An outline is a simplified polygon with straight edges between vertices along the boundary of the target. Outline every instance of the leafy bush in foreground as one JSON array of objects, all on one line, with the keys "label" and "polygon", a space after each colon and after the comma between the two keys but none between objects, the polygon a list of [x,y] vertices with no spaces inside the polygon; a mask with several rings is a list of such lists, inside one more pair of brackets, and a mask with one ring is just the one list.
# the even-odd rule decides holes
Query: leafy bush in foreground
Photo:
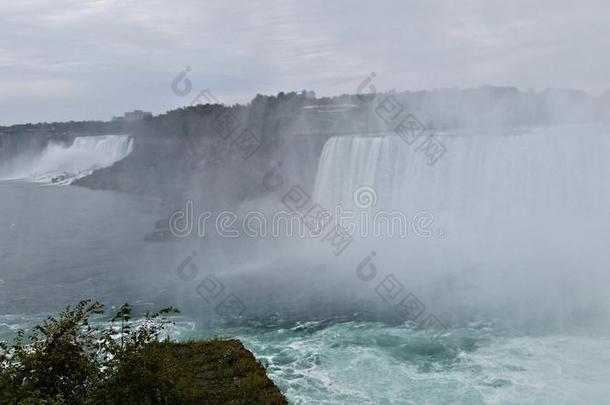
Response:
[{"label": "leafy bush in foreground", "polygon": [[49,317],[26,338],[24,331],[19,331],[12,345],[0,341],[0,404],[82,404],[127,403],[111,394],[124,389],[116,384],[143,384],[149,388],[153,386],[152,399],[148,403],[166,403],[164,398],[171,387],[157,386],[146,381],[129,381],[121,377],[136,365],[144,350],[159,339],[161,332],[170,321],[165,316],[180,312],[171,306],[156,313],[147,313],[143,319],[135,323],[131,322],[132,310],[128,303],[122,306],[108,326],[101,328],[90,324],[91,317],[99,317],[105,312],[102,304],[87,299],[72,307],[68,306],[57,318]]}]

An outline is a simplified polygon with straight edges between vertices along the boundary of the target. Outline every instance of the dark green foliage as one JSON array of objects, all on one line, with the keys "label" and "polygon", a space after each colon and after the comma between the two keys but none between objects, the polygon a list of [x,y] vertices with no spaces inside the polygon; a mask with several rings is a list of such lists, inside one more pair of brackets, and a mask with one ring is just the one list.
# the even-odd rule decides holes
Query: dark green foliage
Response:
[{"label": "dark green foliage", "polygon": [[[169,322],[166,316],[180,312],[171,306],[156,313],[146,313],[142,319],[134,322],[131,306],[124,304],[105,327],[98,327],[102,322],[103,306],[99,303],[86,300],[73,307],[68,307],[57,318],[51,317],[35,328],[26,340],[25,332],[19,331],[12,346],[0,341],[0,404],[189,404],[220,403],[245,404],[249,398],[259,398],[256,403],[267,404],[286,403],[282,395],[273,385],[253,356],[236,341],[217,341],[180,344],[159,341],[160,335]],[[94,326],[89,321],[94,317],[98,318]]]},{"label": "dark green foliage", "polygon": [[108,390],[98,392],[99,403],[116,404],[181,404],[185,405],[224,404],[244,405],[255,404],[287,404],[286,400],[265,374],[265,370],[243,346],[238,340],[214,340],[206,342],[187,342],[183,343],[155,342],[148,345],[141,351],[131,352],[120,361],[107,384]]},{"label": "dark green foliage", "polygon": [[29,338],[29,345],[24,343],[24,331],[19,332],[12,347],[4,343],[0,349],[0,403],[20,403],[29,404],[47,403],[76,404],[83,403],[87,393],[99,382],[101,363],[98,358],[98,352],[101,348],[96,338],[96,332],[89,322],[90,316],[101,314],[103,309],[101,304],[83,300],[73,308],[69,307],[56,318],[50,317],[41,325],[35,327]]}]

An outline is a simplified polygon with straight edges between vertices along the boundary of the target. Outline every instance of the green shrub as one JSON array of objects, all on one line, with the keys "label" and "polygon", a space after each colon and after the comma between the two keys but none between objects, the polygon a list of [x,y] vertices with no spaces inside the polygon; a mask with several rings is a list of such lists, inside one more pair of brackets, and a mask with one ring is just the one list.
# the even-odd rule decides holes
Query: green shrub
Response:
[{"label": "green shrub", "polygon": [[40,325],[36,326],[26,340],[24,331],[19,331],[12,345],[0,341],[0,404],[85,404],[102,398],[102,393],[114,389],[108,384],[115,378],[116,374],[135,358],[149,344],[156,341],[169,321],[166,316],[180,311],[172,307],[165,308],[156,313],[147,313],[142,320],[133,325],[131,320],[132,308],[127,304],[123,305],[111,321],[110,325],[102,328],[90,324],[91,317],[99,317],[105,312],[102,304],[87,299],[72,307],[68,306],[57,318],[49,317]]},{"label": "green shrub", "polygon": [[[285,397],[266,375],[265,370],[238,340],[218,340],[176,343],[159,341],[160,335],[169,322],[167,316],[180,312],[171,306],[156,313],[148,313],[136,322],[132,322],[132,308],[127,304],[123,305],[109,323],[101,322],[104,311],[100,303],[86,300],[73,307],[68,307],[56,318],[50,317],[26,338],[23,331],[18,332],[13,344],[0,343],[0,405],[70,405],[74,404],[97,405],[166,405],[214,405],[221,404],[244,405],[256,404],[265,405],[287,404]],[[93,324],[89,322],[92,317],[100,318]]]}]

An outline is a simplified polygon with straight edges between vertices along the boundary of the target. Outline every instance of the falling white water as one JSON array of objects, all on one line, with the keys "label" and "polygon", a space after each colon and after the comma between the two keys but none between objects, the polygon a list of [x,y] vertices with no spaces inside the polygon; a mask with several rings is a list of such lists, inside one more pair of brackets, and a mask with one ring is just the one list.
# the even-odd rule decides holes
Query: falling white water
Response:
[{"label": "falling white water", "polygon": [[[573,314],[576,308],[593,313],[588,309],[602,301],[609,305],[603,286],[610,282],[607,270],[610,260],[606,245],[610,228],[610,135],[605,128],[545,128],[496,133],[439,134],[438,138],[447,148],[446,154],[431,167],[423,152],[395,135],[379,136],[344,136],[332,138],[325,145],[319,164],[314,193],[315,202],[332,211],[337,205],[354,210],[354,192],[364,185],[376,192],[375,210],[400,211],[408,218],[423,210],[433,213],[435,235],[426,241],[413,237],[401,240],[379,240],[372,237],[361,241],[377,251],[376,264],[410,282],[432,285],[431,280],[455,280],[476,286],[477,292],[469,291],[463,300],[468,305],[486,309],[497,303],[504,312],[517,301],[521,312],[535,312],[544,307],[548,314],[560,310]],[[456,304],[458,300],[443,291],[447,306]],[[437,228],[443,231],[439,238]]]},{"label": "falling white water", "polygon": [[315,200],[325,207],[333,207],[339,204],[353,208],[354,193],[361,185],[373,188],[377,195],[377,208],[407,211],[428,210],[462,224],[477,225],[517,225],[524,222],[536,226],[541,219],[584,220],[595,218],[596,223],[608,219],[607,208],[610,201],[610,137],[606,130],[537,129],[510,135],[501,135],[489,133],[439,137],[447,148],[447,153],[433,166],[428,165],[426,156],[414,146],[407,145],[399,136],[346,136],[331,138],[324,147],[320,161],[314,191]]},{"label": "falling white water", "polygon": [[125,135],[107,135],[105,136],[97,136],[77,137],[71,145],[52,142],[39,154],[32,156],[17,157],[8,173],[2,176],[5,179],[20,179],[37,182],[64,184],[69,184],[75,180],[90,174],[97,169],[110,166],[116,162],[123,159],[133,151],[133,139]]},{"label": "falling white water", "polygon": [[592,132],[540,129],[512,135],[477,134],[439,137],[449,150],[434,166],[428,166],[426,156],[414,146],[409,146],[397,136],[344,136],[331,138],[324,147],[319,165],[314,194],[317,200],[330,205],[351,203],[354,191],[361,185],[373,186],[383,204],[398,208],[415,207],[447,211],[460,215],[468,214],[487,218],[518,210],[585,209],[593,205],[599,208],[606,206],[609,201],[610,184],[607,180],[610,173],[610,138],[607,132]]}]

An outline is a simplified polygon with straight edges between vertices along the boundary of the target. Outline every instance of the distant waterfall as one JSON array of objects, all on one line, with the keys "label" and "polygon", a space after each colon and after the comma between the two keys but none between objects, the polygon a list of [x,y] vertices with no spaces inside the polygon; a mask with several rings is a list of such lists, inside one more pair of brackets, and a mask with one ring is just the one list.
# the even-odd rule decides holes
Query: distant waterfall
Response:
[{"label": "distant waterfall", "polygon": [[34,156],[17,157],[8,172],[2,178],[20,179],[37,182],[64,184],[69,184],[74,180],[85,176],[100,168],[107,167],[123,159],[133,151],[133,139],[125,135],[107,135],[105,136],[91,136],[75,138],[72,144],[68,146],[61,143],[51,142],[41,153]]}]

